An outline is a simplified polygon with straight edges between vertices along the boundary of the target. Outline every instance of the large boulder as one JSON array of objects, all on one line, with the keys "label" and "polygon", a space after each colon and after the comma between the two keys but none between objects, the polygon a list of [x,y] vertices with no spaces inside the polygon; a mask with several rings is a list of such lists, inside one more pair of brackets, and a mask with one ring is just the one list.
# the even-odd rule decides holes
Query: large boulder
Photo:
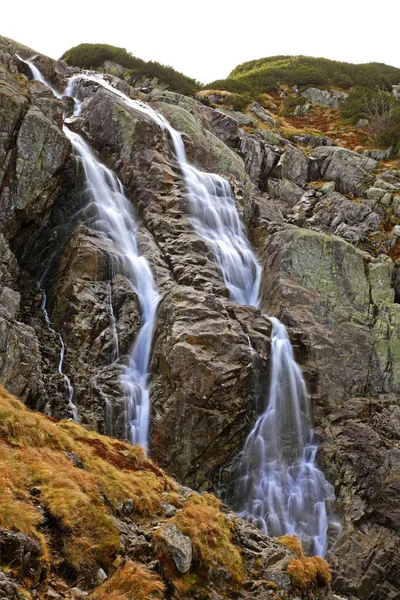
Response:
[{"label": "large boulder", "polygon": [[337,191],[354,196],[361,196],[366,188],[373,180],[371,174],[377,165],[376,161],[363,155],[357,153],[341,147],[317,147],[311,153],[309,161],[308,178],[311,181],[322,179],[322,180],[335,182]]},{"label": "large boulder", "polygon": [[329,191],[323,195],[321,191],[318,195],[311,190],[303,194],[292,210],[291,221],[298,225],[337,235],[349,242],[358,242],[366,240],[369,234],[379,231],[382,220],[382,216],[375,212],[366,204],[352,201],[345,196],[335,191]]},{"label": "large boulder", "polygon": [[352,395],[362,395],[366,389],[376,393],[390,389],[399,390],[396,361],[387,357],[397,356],[397,343],[399,332],[397,323],[398,305],[393,303],[394,295],[390,279],[393,266],[390,259],[378,258],[371,261],[370,257],[339,238],[303,229],[293,227],[284,229],[279,228],[268,240],[264,251],[265,255],[261,303],[269,313],[279,316],[301,334],[305,346],[302,351],[305,371],[309,370],[310,389],[331,406],[342,401]]},{"label": "large boulder", "polygon": [[334,581],[335,588],[342,593],[355,595],[362,600],[386,598],[393,600],[400,594],[400,519],[398,499],[400,495],[400,454],[397,448],[400,437],[400,409],[395,395],[382,395],[376,398],[352,398],[330,414],[324,430],[321,456],[327,473],[337,484],[338,501],[342,511],[344,532],[329,554],[335,572]]},{"label": "large boulder", "polygon": [[216,480],[220,469],[239,451],[254,419],[256,404],[266,382],[270,325],[268,320],[251,307],[239,307],[221,298],[183,287],[177,287],[163,297],[159,307],[153,340],[151,396],[151,409],[152,413],[150,442],[151,454],[158,463],[186,484],[208,490]]},{"label": "large boulder", "polygon": [[341,103],[348,97],[348,93],[334,90],[330,92],[326,90],[322,90],[317,88],[310,87],[301,94],[303,98],[304,96],[312,105],[325,105],[337,109]]}]

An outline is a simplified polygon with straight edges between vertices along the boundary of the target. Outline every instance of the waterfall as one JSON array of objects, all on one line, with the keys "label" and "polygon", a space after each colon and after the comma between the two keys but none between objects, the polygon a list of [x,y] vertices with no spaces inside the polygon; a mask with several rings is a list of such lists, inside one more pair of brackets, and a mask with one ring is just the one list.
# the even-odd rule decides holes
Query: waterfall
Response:
[{"label": "waterfall", "polygon": [[122,184],[110,170],[98,161],[84,140],[77,134],[64,127],[64,131],[71,142],[75,153],[81,160],[85,172],[87,189],[98,215],[95,226],[112,249],[115,262],[114,271],[125,275],[138,297],[141,310],[141,327],[130,353],[121,379],[124,390],[125,412],[125,435],[132,443],[139,444],[147,450],[149,422],[149,394],[147,382],[153,326],[159,297],[148,262],[139,252],[136,240],[136,231],[137,227],[130,204],[123,192]]},{"label": "waterfall", "polygon": [[[125,436],[133,443],[139,444],[147,450],[149,422],[149,393],[147,384],[152,334],[159,297],[148,262],[140,253],[137,246],[136,235],[137,226],[131,205],[124,193],[123,186],[114,173],[99,161],[81,136],[64,126],[64,132],[71,142],[75,154],[80,160],[84,170],[86,182],[86,191],[96,212],[95,228],[111,248],[114,272],[122,273],[130,283],[138,298],[141,310],[141,327],[131,350],[121,378],[124,391],[124,409]],[[33,76],[48,85],[36,67],[26,60],[31,68]],[[113,337],[117,336],[111,300],[107,311],[113,322]],[[105,403],[106,422],[109,422],[112,409],[110,402]],[[75,117],[80,113],[80,102],[74,98],[75,106]],[[119,343],[116,339],[114,343],[116,359],[119,355]],[[67,94],[73,94],[73,82],[66,89]]]},{"label": "waterfall", "polygon": [[[328,521],[327,507],[334,498],[333,488],[316,465],[317,443],[313,429],[311,405],[301,371],[295,361],[289,338],[284,326],[276,318],[270,317],[272,326],[270,387],[265,399],[265,407],[247,438],[238,460],[236,487],[236,508],[241,515],[252,521],[267,533],[276,536],[286,533],[298,535],[305,543],[308,551],[324,556],[328,541]],[[216,260],[232,299],[239,303],[257,306],[261,269],[245,234],[228,182],[216,175],[201,172],[187,163],[182,137],[164,118],[150,107],[126,96],[99,76],[82,74],[71,78],[69,86],[70,94],[79,78],[94,81],[122,99],[126,104],[147,115],[170,134],[178,162],[186,183],[193,226],[200,236],[211,244]],[[78,136],[68,132],[82,161],[89,151]],[[107,236],[115,242],[112,231],[107,228]],[[151,335],[151,324],[145,334]],[[142,332],[146,324],[144,315]]]},{"label": "waterfall", "polygon": [[[297,534],[303,541],[308,551],[323,556],[327,550],[329,521],[326,507],[334,500],[334,490],[316,464],[318,446],[313,428],[311,405],[301,371],[294,358],[291,344],[284,325],[276,318],[270,317],[272,327],[270,388],[266,395],[265,408],[246,440],[238,461],[235,484],[235,507],[241,515],[253,522],[269,535]],[[162,115],[143,103],[131,99],[97,75],[79,75],[72,79],[82,78],[96,82],[119,97],[129,106],[144,113],[169,133],[187,188],[192,223],[198,234],[212,245],[216,261],[221,271],[232,300],[242,304],[257,306],[261,273],[261,268],[247,238],[228,182],[219,176],[201,172],[187,162],[182,137]]]}]

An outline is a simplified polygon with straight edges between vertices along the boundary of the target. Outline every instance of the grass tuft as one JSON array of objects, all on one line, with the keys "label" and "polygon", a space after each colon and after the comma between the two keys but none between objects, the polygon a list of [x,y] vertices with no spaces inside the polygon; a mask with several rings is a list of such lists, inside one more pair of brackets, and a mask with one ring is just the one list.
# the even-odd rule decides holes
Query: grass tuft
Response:
[{"label": "grass tuft", "polygon": [[107,580],[100,586],[94,590],[90,597],[94,600],[156,600],[160,599],[164,596],[165,586],[160,577],[155,573],[144,566],[129,560],[125,565],[121,567]]},{"label": "grass tuft", "polygon": [[299,537],[295,535],[284,535],[277,538],[278,542],[286,547],[290,550],[300,558],[304,555],[301,541]]},{"label": "grass tuft", "polygon": [[[129,504],[129,514],[124,513],[126,518],[156,515],[167,494],[174,495],[177,489],[175,484],[155,465],[144,455],[141,448],[86,430],[74,422],[57,423],[43,415],[31,411],[0,387],[0,458],[2,466],[0,477],[0,526],[22,532],[40,541],[44,559],[48,560],[53,548],[58,548],[66,565],[81,573],[97,563],[106,568],[112,563],[119,548],[119,535],[112,518],[125,504]],[[58,533],[55,539],[46,539],[43,534],[49,520]],[[83,468],[78,468],[70,458],[71,453],[79,458]]]},{"label": "grass tuft", "polygon": [[311,557],[304,557],[304,556],[298,559],[294,559],[290,561],[287,567],[287,572],[295,588],[296,588],[300,591],[308,591],[313,588],[324,587],[328,586],[331,580],[331,572],[329,564],[322,558],[317,556]]}]

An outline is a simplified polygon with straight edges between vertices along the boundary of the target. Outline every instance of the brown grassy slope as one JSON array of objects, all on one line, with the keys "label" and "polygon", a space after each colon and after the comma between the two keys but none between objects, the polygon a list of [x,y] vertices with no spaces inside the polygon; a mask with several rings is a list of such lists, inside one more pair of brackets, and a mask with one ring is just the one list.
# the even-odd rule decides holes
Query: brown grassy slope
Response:
[{"label": "brown grassy slope", "polygon": [[119,536],[111,516],[118,506],[129,500],[133,500],[133,512],[138,518],[156,513],[163,499],[163,493],[175,491],[176,485],[145,456],[140,448],[91,432],[72,422],[56,422],[40,414],[27,410],[24,405],[0,387],[0,527],[19,531],[39,540],[42,546],[43,560],[48,561],[53,555],[54,540],[47,532],[46,522],[51,521],[60,535],[62,560],[70,567],[81,571],[96,563],[106,567],[112,562],[119,548]]},{"label": "brown grassy slope", "polygon": [[[55,586],[60,593],[74,586],[77,579],[84,581],[92,600],[159,600],[173,596],[178,599],[207,596],[211,588],[222,598],[243,598],[255,575],[237,542],[235,519],[221,512],[220,501],[210,494],[180,495],[176,484],[137,447],[87,430],[72,421],[57,422],[39,413],[32,412],[0,386],[0,535],[5,531],[25,534],[40,543],[41,555],[35,564],[35,574],[27,575],[33,563],[28,563],[28,570],[14,564],[14,556],[10,556],[0,567],[22,586],[38,594],[41,600],[47,597],[48,584]],[[281,540],[298,558],[285,562],[293,587],[290,597],[317,592],[329,583],[329,569],[325,561],[304,558],[299,540],[285,535]],[[167,525],[173,525],[192,540],[193,556],[190,570],[183,575],[176,569],[162,532]],[[146,535],[148,557],[128,552],[122,546],[115,516],[124,521],[123,526]],[[168,519],[161,507],[162,501],[174,504],[179,510]],[[95,589],[95,576],[100,566],[107,572],[108,579]],[[129,501],[129,512],[122,508]]]}]

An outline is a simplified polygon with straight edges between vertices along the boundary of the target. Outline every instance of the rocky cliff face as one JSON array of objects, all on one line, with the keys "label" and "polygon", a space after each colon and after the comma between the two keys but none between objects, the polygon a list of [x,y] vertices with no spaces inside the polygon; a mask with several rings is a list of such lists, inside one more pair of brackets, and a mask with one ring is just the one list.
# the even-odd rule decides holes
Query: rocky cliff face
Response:
[{"label": "rocky cliff face", "polygon": [[[259,105],[248,114],[218,111],[194,99],[154,89],[146,96],[114,77],[111,83],[133,97],[142,97],[183,133],[189,160],[198,167],[225,176],[234,190],[237,206],[263,268],[260,310],[231,302],[210,246],[196,234],[189,219],[185,186],[166,133],[142,113],[131,108],[101,85],[85,81],[76,91],[82,101],[82,114],[72,124],[121,180],[140,221],[138,239],[162,295],[155,324],[150,371],[151,420],[150,451],[155,460],[181,482],[203,492],[229,482],[230,465],[241,448],[265,396],[268,380],[270,325],[265,313],[279,317],[287,325],[312,398],[316,423],[321,439],[320,463],[336,490],[343,534],[330,551],[336,589],[342,594],[362,600],[396,599],[400,593],[399,529],[400,465],[399,445],[400,324],[397,258],[400,246],[396,230],[400,185],[399,166],[386,167],[373,159],[327,143],[325,138],[292,142],[282,136],[273,118]],[[69,99],[57,100],[46,86],[31,80],[30,72],[14,53],[27,57],[35,53],[0,37],[0,227],[0,378],[5,387],[32,407],[58,418],[71,416],[63,375],[59,373],[60,333],[65,345],[64,373],[71,379],[82,423],[101,432],[122,436],[120,375],[124,361],[113,361],[114,334],[117,330],[122,358],[127,354],[140,326],[140,310],[137,298],[123,273],[115,273],[109,247],[93,228],[82,171],[62,130],[62,114],[72,110]],[[65,89],[68,67],[38,56],[38,66],[56,89]],[[112,432],[106,421],[106,399],[112,404],[114,416]],[[42,309],[45,289],[52,327],[48,329]]]}]

